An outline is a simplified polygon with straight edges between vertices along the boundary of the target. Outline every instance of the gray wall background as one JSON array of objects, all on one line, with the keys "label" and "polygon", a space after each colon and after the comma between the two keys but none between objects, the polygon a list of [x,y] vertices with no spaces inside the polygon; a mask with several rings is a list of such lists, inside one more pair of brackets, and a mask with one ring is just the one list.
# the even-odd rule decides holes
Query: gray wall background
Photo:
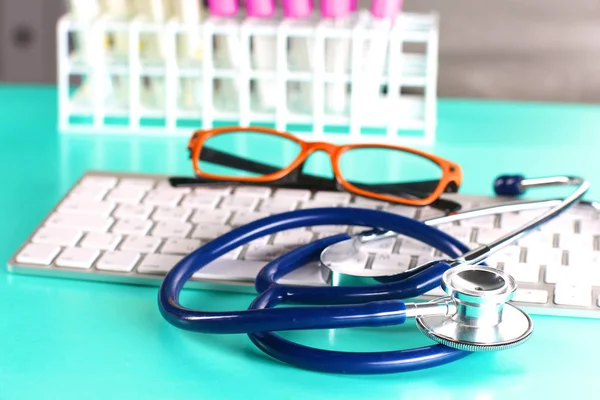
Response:
[{"label": "gray wall background", "polygon": [[[438,11],[441,18],[439,95],[445,97],[459,97],[600,103],[600,0],[405,0],[404,9],[408,11]],[[64,0],[0,0],[0,81],[51,83],[55,81],[55,22],[64,11]],[[370,2],[361,0],[364,7]]]}]

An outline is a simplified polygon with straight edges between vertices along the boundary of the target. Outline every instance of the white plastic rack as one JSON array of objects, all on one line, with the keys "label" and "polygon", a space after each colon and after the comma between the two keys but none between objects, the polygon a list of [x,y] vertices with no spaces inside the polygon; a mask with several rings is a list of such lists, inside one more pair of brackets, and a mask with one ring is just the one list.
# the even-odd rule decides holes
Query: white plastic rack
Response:
[{"label": "white plastic rack", "polygon": [[[362,141],[419,145],[431,144],[435,140],[438,57],[438,18],[436,14],[420,14],[402,13],[394,23],[383,29],[374,25],[367,10],[361,10],[343,24],[316,18],[303,20],[206,17],[200,25],[183,24],[177,18],[158,24],[139,16],[126,21],[115,21],[102,14],[91,21],[78,21],[68,14],[62,17],[57,26],[58,48],[59,128],[62,132],[77,133],[148,134],[189,136],[191,129],[235,124],[268,126],[295,133],[307,139],[352,142]],[[253,38],[271,37],[276,46],[272,68],[258,68],[252,60]],[[328,70],[326,59],[330,41],[344,41],[349,48],[348,63],[340,70]],[[304,70],[295,64],[290,49],[290,40],[306,38],[313,59]],[[372,39],[387,41],[381,71],[370,77],[369,43],[375,43]],[[222,41],[233,40],[240,44],[235,63],[224,66],[220,61]],[[263,107],[256,94],[256,86],[262,82],[271,82],[274,108]],[[342,102],[332,107],[325,88],[335,84],[345,86]],[[163,50],[148,57],[144,47],[148,37],[159,38]],[[182,52],[182,40],[200,36],[198,52]],[[110,37],[125,38],[125,48],[118,52],[106,44]],[[86,42],[84,47],[74,44],[73,38]],[[366,85],[377,85],[374,91]],[[227,92],[227,86],[236,90]]]}]

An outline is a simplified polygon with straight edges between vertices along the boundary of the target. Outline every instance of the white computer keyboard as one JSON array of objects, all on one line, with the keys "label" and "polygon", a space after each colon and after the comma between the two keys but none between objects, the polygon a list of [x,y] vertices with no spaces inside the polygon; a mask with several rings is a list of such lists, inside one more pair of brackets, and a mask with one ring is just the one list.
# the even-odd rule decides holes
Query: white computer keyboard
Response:
[{"label": "white computer keyboard", "polygon": [[[238,226],[271,214],[302,208],[330,206],[348,206],[375,208],[423,220],[442,213],[430,207],[418,208],[390,204],[353,196],[343,192],[312,192],[307,190],[273,189],[266,187],[235,187],[171,188],[166,176],[89,172],[78,181],[8,261],[10,272],[60,277],[136,284],[159,285],[165,273],[184,256],[204,243]],[[600,256],[598,237],[600,233],[600,213],[591,207],[575,206],[563,215],[490,258],[487,264],[507,271],[517,280],[519,287],[514,302],[532,313],[558,315],[600,317]],[[252,292],[255,275],[266,263],[293,248],[319,238],[342,232],[358,233],[365,227],[321,226],[284,231],[255,241],[235,250],[196,273],[186,287]],[[442,255],[433,248],[409,238],[401,236],[368,244],[365,253],[353,260],[354,268],[384,269],[391,272],[400,272]],[[473,219],[438,227],[468,244],[486,243],[543,211],[528,211]],[[331,271],[316,263],[297,270],[283,279],[286,284],[333,285]],[[495,203],[514,202],[514,199],[453,194],[444,197],[460,202],[465,210]],[[440,289],[435,289],[422,298],[443,295]]]}]

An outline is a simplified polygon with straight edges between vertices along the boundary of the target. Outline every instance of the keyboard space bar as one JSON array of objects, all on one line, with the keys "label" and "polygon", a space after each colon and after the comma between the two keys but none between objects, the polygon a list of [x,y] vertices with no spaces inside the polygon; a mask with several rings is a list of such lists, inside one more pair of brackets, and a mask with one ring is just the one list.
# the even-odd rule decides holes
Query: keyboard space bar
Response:
[{"label": "keyboard space bar", "polygon": [[[267,262],[259,261],[248,261],[220,259],[212,262],[204,267],[193,275],[193,278],[210,281],[229,281],[233,283],[249,283],[253,284],[258,273],[265,266]],[[294,271],[283,278],[278,282],[283,284],[296,285],[327,286],[330,284],[330,271],[317,263],[310,263]]]}]

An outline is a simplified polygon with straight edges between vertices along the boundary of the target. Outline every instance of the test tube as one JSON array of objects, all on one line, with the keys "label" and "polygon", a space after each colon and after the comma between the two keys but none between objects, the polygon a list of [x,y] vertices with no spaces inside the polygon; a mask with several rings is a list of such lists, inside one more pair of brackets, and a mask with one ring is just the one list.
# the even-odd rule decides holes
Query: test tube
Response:
[{"label": "test tube", "polygon": [[[252,38],[252,56],[253,63],[258,70],[264,70],[275,71],[276,63],[277,41],[275,36],[254,35]],[[277,83],[275,79],[269,79],[265,80],[258,80],[255,85],[259,104],[264,108],[275,108],[277,100]],[[249,17],[254,18],[264,19],[273,17],[275,12],[275,0],[246,0],[246,12]]]},{"label": "test tube", "polygon": [[[313,65],[313,56],[314,40],[308,38],[294,37],[290,37],[289,42],[290,61],[295,68],[305,72],[312,71]],[[313,0],[283,0],[283,13],[285,18],[292,19],[307,19],[311,17],[313,12]],[[307,109],[312,109],[313,98],[312,83],[301,82],[300,87],[300,97],[303,104]]]},{"label": "test tube", "polygon": [[[119,0],[103,0],[105,10],[112,20],[121,21],[127,21],[131,16],[132,12],[129,1]],[[126,58],[129,52],[129,47],[127,30],[117,32],[112,35],[113,41],[113,54],[119,57]]]},{"label": "test tube", "polygon": [[[172,13],[170,0],[136,0],[135,3],[136,12],[144,16],[150,21],[157,24],[164,24],[170,17]],[[144,80],[148,83],[142,87],[142,103],[159,108],[163,103],[165,96],[165,83],[163,79],[158,77],[150,76]],[[144,38],[142,47],[144,59],[160,63],[164,61],[166,56],[166,48],[165,37],[161,32],[150,34],[150,38]]]},{"label": "test tube", "polygon": [[82,23],[84,25],[80,31],[74,35],[74,39],[76,51],[80,53],[82,60],[92,66],[94,62],[94,55],[97,54],[98,50],[94,42],[94,36],[90,26],[92,21],[100,14],[100,5],[99,1],[81,0],[69,0],[69,10],[75,20]]},{"label": "test tube", "polygon": [[101,10],[99,1],[82,0],[69,0],[68,5],[70,13],[75,20],[83,25],[73,36],[75,49],[82,61],[88,65],[91,69],[89,79],[82,82],[78,92],[77,97],[81,96],[87,100],[92,94],[93,83],[95,78],[94,71],[96,67],[98,51],[98,47],[104,44],[97,41],[91,26],[92,21],[100,14]]},{"label": "test tube", "polygon": [[[179,56],[188,61],[199,61],[202,57],[202,43],[201,26],[203,11],[203,6],[199,0],[177,0],[174,4],[176,9],[175,13],[183,24],[187,25],[185,31],[179,35],[178,39],[179,47]],[[202,90],[202,80],[195,78],[181,77],[179,81],[181,100],[185,107],[194,108],[200,103],[198,100]]]},{"label": "test tube", "polygon": [[201,29],[200,25],[202,21],[203,8],[201,2],[198,0],[179,0],[175,2],[176,8],[174,14],[176,14],[181,22],[188,26],[185,33],[181,34],[179,42],[181,46],[181,54],[185,59],[192,60],[200,60],[202,56],[202,42]]},{"label": "test tube", "polygon": [[[214,56],[221,58],[225,68],[230,68],[237,69],[239,66],[238,59],[240,55],[241,46],[238,38],[233,36],[215,35],[215,44],[216,50]],[[208,0],[208,8],[211,15],[216,17],[225,18],[232,18],[236,16],[239,10],[239,4],[237,0]],[[225,99],[233,102],[237,102],[238,96],[238,88],[234,83],[228,80],[222,80],[220,83],[220,89]]]},{"label": "test tube", "polygon": [[402,0],[373,0],[370,10],[371,18],[370,23],[370,27],[375,34],[370,40],[367,49],[366,59],[367,59],[364,83],[365,84],[363,93],[368,100],[379,98],[381,85],[381,78],[385,69],[386,57],[386,53],[388,46],[388,33],[402,5]]},{"label": "test tube", "polygon": [[[326,71],[333,76],[338,76],[346,73],[349,63],[351,44],[350,39],[330,39],[326,42],[325,51],[325,59]],[[332,19],[336,28],[347,28],[350,22],[351,10],[351,0],[321,0],[321,13],[324,18]],[[343,112],[346,108],[347,98],[346,82],[331,82],[326,85],[326,105],[328,109],[337,113]]]}]

